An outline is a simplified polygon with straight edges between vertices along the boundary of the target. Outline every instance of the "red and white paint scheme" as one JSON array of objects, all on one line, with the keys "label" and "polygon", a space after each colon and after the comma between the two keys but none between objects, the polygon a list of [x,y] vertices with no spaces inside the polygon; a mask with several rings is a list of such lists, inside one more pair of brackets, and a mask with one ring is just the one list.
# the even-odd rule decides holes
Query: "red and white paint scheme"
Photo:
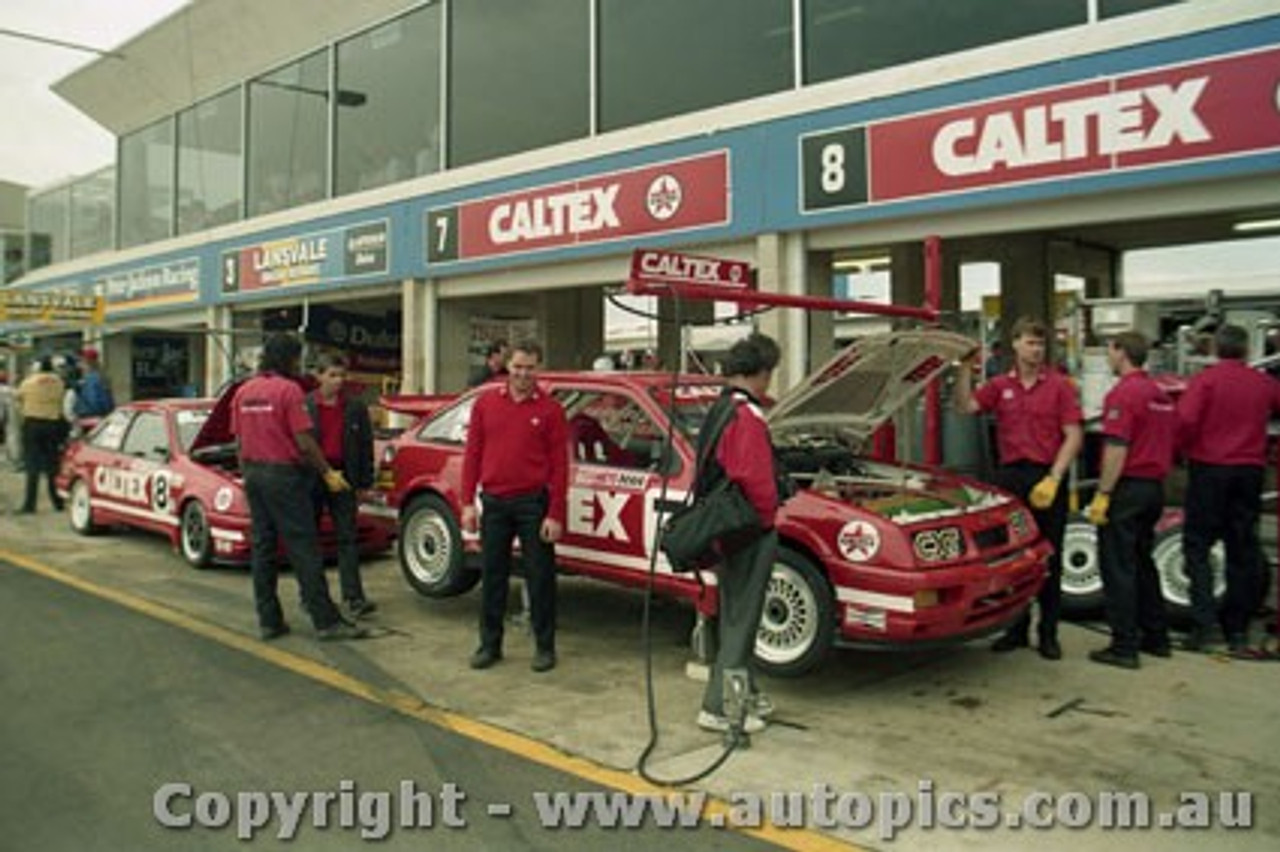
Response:
[{"label": "red and white paint scheme", "polygon": [[[929,330],[866,337],[845,350],[776,403],[768,415],[780,458],[800,490],[778,513],[780,544],[757,640],[757,657],[768,671],[789,676],[812,670],[835,642],[903,647],[968,639],[996,631],[1020,615],[1042,583],[1049,549],[1026,508],[1012,497],[981,483],[935,470],[875,463],[860,456],[860,447],[897,408],[911,401],[950,363],[976,349],[974,341],[950,333]],[[561,569],[632,587],[644,587],[652,563],[659,593],[690,600],[705,614],[716,612],[715,575],[675,574],[654,545],[661,520],[691,489],[697,428],[723,387],[715,377],[650,373],[579,373],[545,373],[543,387],[564,405],[569,424],[570,483],[566,532],[557,549]],[[399,517],[399,560],[408,583],[423,596],[442,597],[464,593],[477,583],[479,540],[459,529],[462,456],[475,390],[427,415],[388,446],[381,461],[387,513]],[[674,419],[669,450],[665,432]]]},{"label": "red and white paint scheme", "polygon": [[[71,528],[86,536],[111,526],[126,526],[164,534],[190,565],[201,568],[213,563],[246,564],[250,561],[250,517],[238,469],[235,448],[227,429],[229,403],[234,387],[220,399],[177,399],[136,402],[119,407],[101,420],[83,439],[72,442],[63,455],[55,486],[66,500]],[[394,531],[384,520],[362,513],[357,528],[362,551],[379,552],[389,548]],[[335,552],[336,543],[327,516],[321,522],[321,544],[328,555]]]}]

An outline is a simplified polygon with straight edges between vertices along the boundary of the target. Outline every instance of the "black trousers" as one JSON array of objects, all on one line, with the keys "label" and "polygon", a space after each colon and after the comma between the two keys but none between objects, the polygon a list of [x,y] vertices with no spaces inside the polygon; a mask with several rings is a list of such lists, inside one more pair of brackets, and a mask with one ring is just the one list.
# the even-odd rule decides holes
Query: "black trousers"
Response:
[{"label": "black trousers", "polygon": [[482,495],[483,510],[480,527],[483,553],[482,606],[480,625],[481,647],[500,652],[502,646],[512,560],[512,546],[517,537],[520,542],[533,631],[538,651],[555,651],[557,581],[554,546],[542,540],[540,532],[549,501],[545,492],[534,495],[506,498]]},{"label": "black trousers", "polygon": [[42,473],[46,478],[50,504],[60,510],[62,503],[56,492],[54,479],[59,463],[61,445],[67,434],[68,425],[65,421],[39,418],[26,418],[22,425],[22,439],[25,474],[25,493],[22,511],[32,512],[36,510],[39,477]]},{"label": "black trousers", "polygon": [[1099,552],[1107,619],[1112,633],[1112,647],[1119,653],[1129,655],[1137,653],[1141,644],[1168,645],[1168,631],[1163,598],[1152,555],[1156,527],[1163,510],[1163,484],[1158,480],[1122,478],[1113,490],[1107,523],[1099,528]]},{"label": "black trousers", "polygon": [[[1067,516],[1068,489],[1060,486],[1052,505],[1042,511],[1028,506],[1039,529],[1052,545],[1053,551],[1048,561],[1046,578],[1037,595],[1040,613],[1038,630],[1041,637],[1056,638],[1061,608],[1061,578],[1062,552]],[[1030,491],[1051,471],[1051,466],[1028,462],[1019,462],[999,467],[993,479],[997,486],[1012,493],[1025,502],[1029,501]],[[1026,638],[1029,632],[1031,613],[1029,607],[1022,618],[1011,626],[1008,632]]]},{"label": "black trousers", "polygon": [[365,595],[361,579],[357,529],[358,498],[354,489],[337,492],[331,492],[318,477],[312,494],[318,524],[322,513],[327,511],[332,521],[337,542],[338,567],[341,595],[342,599],[348,601],[365,600]]},{"label": "black trousers", "polygon": [[717,715],[724,715],[723,674],[726,669],[746,669],[750,677],[750,693],[756,692],[753,664],[756,639],[762,615],[766,592],[777,550],[777,532],[771,529],[756,541],[730,555],[717,572],[718,588],[718,650],[702,700],[702,709]]},{"label": "black trousers", "polygon": [[260,627],[276,627],[285,621],[277,592],[278,577],[277,554],[281,542],[300,588],[303,603],[317,631],[338,624],[341,618],[329,594],[316,527],[315,513],[312,502],[305,497],[312,492],[316,475],[311,469],[299,465],[250,463],[244,464],[244,484],[250,510],[252,543],[251,568],[256,609]]},{"label": "black trousers", "polygon": [[1192,612],[1195,628],[1210,631],[1219,620],[1213,594],[1209,552],[1216,541],[1223,540],[1226,553],[1226,593],[1221,612],[1221,625],[1228,638],[1246,633],[1250,615],[1256,605],[1261,583],[1261,562],[1257,531],[1263,480],[1263,468],[1249,465],[1217,465],[1194,462],[1189,465],[1189,479],[1185,502],[1185,517],[1183,533],[1183,552],[1190,585]]}]

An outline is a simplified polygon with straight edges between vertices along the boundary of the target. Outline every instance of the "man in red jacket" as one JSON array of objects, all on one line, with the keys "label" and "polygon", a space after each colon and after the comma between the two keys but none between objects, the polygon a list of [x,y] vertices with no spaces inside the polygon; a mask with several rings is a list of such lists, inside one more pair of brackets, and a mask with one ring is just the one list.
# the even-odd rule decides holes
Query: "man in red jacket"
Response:
[{"label": "man in red jacket", "polygon": [[718,439],[709,471],[699,471],[698,493],[703,493],[721,475],[734,482],[758,513],[762,535],[727,552],[718,572],[718,651],[703,697],[697,724],[707,730],[727,732],[733,722],[725,709],[725,672],[745,671],[748,700],[742,729],[748,733],[763,729],[771,706],[757,691],[751,669],[764,600],[777,549],[775,516],[780,503],[770,433],[760,406],[781,355],[776,341],[757,332],[732,345],[722,368],[728,385],[709,413],[705,422],[716,422],[723,406],[732,407],[732,417]]},{"label": "man in red jacket", "polygon": [[1256,603],[1261,578],[1257,529],[1266,455],[1268,418],[1280,413],[1280,381],[1245,364],[1248,348],[1248,333],[1239,326],[1225,324],[1216,331],[1214,341],[1218,362],[1193,377],[1178,404],[1181,447],[1189,462],[1189,480],[1185,498],[1183,549],[1190,586],[1194,625],[1183,646],[1186,650],[1201,650],[1211,642],[1218,626],[1208,554],[1217,539],[1225,542],[1227,588],[1220,619],[1231,651],[1246,648],[1249,617]]},{"label": "man in red jacket", "polygon": [[556,574],[554,544],[562,534],[567,511],[568,430],[562,406],[537,386],[536,376],[542,357],[541,345],[531,340],[518,343],[511,352],[506,383],[480,393],[472,409],[464,457],[461,520],[464,531],[477,531],[476,492],[480,489],[483,512],[479,523],[483,553],[480,646],[471,659],[471,668],[486,669],[501,659],[513,539],[520,538],[536,649],[531,668],[538,673],[555,668]]}]

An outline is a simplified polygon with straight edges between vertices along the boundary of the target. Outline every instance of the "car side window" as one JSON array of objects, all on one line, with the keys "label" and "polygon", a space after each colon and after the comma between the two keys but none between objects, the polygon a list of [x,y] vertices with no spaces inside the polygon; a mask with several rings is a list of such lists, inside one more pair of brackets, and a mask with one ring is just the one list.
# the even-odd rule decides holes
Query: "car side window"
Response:
[{"label": "car side window", "polygon": [[163,415],[157,412],[143,411],[136,416],[125,437],[122,448],[124,454],[140,458],[157,461],[168,461],[169,449],[168,434]]},{"label": "car side window", "polygon": [[103,418],[87,439],[88,444],[100,449],[110,451],[119,451],[122,441],[133,415],[132,411],[125,409],[118,409],[107,416]]},{"label": "car side window", "polygon": [[640,470],[649,469],[654,461],[653,451],[661,444],[662,435],[652,420],[629,395],[604,392],[582,394],[571,400],[562,400],[569,410],[568,421],[572,456],[581,463],[596,464]]},{"label": "car side window", "polygon": [[418,433],[419,440],[456,444],[465,443],[472,410],[477,397],[472,395],[427,422]]}]

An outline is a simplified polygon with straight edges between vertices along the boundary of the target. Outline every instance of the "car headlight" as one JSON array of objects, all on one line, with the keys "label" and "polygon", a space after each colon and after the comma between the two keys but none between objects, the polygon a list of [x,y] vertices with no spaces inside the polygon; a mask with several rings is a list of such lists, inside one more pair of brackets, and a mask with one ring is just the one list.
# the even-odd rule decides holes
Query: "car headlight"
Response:
[{"label": "car headlight", "polygon": [[1029,520],[1027,514],[1024,510],[1016,510],[1011,514],[1009,523],[1015,539],[1021,539],[1025,538],[1029,535],[1030,529]]},{"label": "car headlight", "polygon": [[929,563],[953,560],[963,555],[965,551],[964,537],[959,527],[944,527],[917,532],[912,537],[913,552],[920,561]]}]

